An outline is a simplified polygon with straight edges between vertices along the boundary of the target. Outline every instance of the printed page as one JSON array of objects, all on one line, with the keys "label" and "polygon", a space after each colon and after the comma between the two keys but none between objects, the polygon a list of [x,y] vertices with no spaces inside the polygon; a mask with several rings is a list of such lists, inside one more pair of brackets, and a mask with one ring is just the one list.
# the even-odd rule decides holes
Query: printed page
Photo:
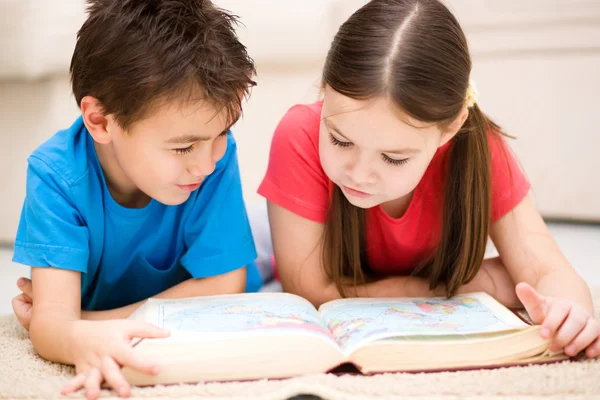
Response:
[{"label": "printed page", "polygon": [[396,337],[417,336],[457,336],[516,330],[526,328],[528,325],[486,293],[475,293],[469,295],[457,296],[450,299],[442,298],[367,299],[347,299],[330,302],[322,306],[319,310],[338,344],[347,356],[363,344],[377,340]]},{"label": "printed page", "polygon": [[150,299],[138,315],[133,315],[131,319],[141,319],[171,331],[171,337],[167,340],[203,340],[225,339],[256,334],[309,334],[324,337],[329,341],[333,340],[324,322],[311,303],[300,297],[282,293],[254,293],[248,294],[198,297],[186,299]]}]

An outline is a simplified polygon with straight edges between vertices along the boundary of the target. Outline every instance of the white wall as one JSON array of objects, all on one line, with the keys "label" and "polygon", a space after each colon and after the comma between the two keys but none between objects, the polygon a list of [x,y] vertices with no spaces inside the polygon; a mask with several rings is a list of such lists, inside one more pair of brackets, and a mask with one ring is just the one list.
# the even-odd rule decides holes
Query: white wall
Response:
[{"label": "white wall", "polygon": [[[599,133],[600,115],[597,111],[600,84],[600,0],[450,0],[450,4],[465,27],[475,63],[473,74],[480,91],[481,104],[488,113],[510,133],[518,137],[513,145],[532,182],[539,208],[545,216],[600,221],[600,180],[593,171],[600,170],[600,157],[595,156],[600,144]],[[43,0],[1,0],[0,59],[0,241],[13,241],[24,191],[26,157],[39,143],[57,130],[68,126],[78,113],[70,92],[67,74],[75,33],[83,19],[82,0],[57,1]],[[245,196],[249,203],[261,201],[255,192],[266,168],[271,134],[280,117],[293,103],[314,101],[317,96],[321,65],[332,37],[340,23],[365,0],[215,0],[218,4],[240,15],[245,26],[239,29],[240,36],[257,62],[259,84],[245,108],[245,117],[236,127]]]}]

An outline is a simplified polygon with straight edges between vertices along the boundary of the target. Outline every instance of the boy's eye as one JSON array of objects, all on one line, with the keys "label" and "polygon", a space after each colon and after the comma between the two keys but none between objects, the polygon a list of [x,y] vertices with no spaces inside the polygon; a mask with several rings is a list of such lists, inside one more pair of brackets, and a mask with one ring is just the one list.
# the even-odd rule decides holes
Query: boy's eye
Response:
[{"label": "boy's eye", "polygon": [[184,148],[172,149],[176,152],[174,153],[181,155],[189,153],[193,151],[194,149],[194,145],[191,145],[191,146]]},{"label": "boy's eye", "polygon": [[[189,146],[184,148],[180,148],[172,149],[175,153],[179,155],[183,155],[192,152],[195,148],[195,144],[193,144]],[[227,130],[219,134],[217,138],[225,137],[229,134],[229,130]]]},{"label": "boy's eye", "polygon": [[409,159],[408,158],[404,159],[394,159],[384,154],[382,154],[382,157],[385,162],[391,165],[397,166],[402,165],[408,162]]},{"label": "boy's eye", "polygon": [[344,147],[348,147],[352,146],[352,143],[350,142],[345,142],[341,141],[336,138],[330,133],[329,132],[329,137],[332,144],[336,146]]}]

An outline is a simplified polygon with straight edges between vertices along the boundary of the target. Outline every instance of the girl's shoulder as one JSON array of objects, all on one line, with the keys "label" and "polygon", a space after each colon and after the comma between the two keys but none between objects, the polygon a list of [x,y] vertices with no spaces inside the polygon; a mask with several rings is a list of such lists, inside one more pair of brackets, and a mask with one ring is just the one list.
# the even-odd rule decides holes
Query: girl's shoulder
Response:
[{"label": "girl's shoulder", "polygon": [[318,142],[322,105],[322,100],[311,104],[298,104],[291,107],[281,119],[273,135],[277,138],[279,136],[291,141],[303,143],[309,142],[316,145]]}]

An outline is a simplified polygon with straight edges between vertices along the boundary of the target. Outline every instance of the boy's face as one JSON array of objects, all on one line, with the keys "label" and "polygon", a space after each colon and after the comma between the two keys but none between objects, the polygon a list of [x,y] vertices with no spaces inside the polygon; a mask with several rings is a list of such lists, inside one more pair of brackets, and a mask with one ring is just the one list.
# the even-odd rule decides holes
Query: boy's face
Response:
[{"label": "boy's face", "polygon": [[110,185],[127,198],[128,191],[132,196],[141,191],[148,196],[166,205],[177,205],[186,201],[192,192],[199,188],[204,178],[213,172],[215,165],[225,154],[227,145],[227,133],[230,127],[225,109],[218,113],[216,108],[207,102],[161,106],[147,118],[135,123],[125,132],[111,117],[107,116],[106,130],[110,137],[110,155],[103,160],[112,165],[102,165]]}]

